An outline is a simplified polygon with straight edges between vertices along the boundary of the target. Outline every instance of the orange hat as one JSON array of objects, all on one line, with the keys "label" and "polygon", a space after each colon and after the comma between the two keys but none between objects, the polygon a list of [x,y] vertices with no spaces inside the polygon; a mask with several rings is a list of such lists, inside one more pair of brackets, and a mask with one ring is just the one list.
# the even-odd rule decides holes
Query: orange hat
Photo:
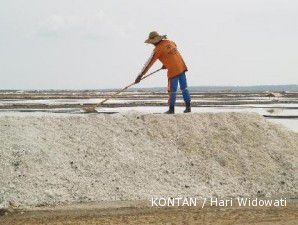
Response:
[{"label": "orange hat", "polygon": [[155,44],[161,41],[162,40],[167,38],[167,35],[159,35],[159,33],[155,31],[154,31],[150,32],[150,33],[147,40],[146,39],[145,43],[154,44]]}]

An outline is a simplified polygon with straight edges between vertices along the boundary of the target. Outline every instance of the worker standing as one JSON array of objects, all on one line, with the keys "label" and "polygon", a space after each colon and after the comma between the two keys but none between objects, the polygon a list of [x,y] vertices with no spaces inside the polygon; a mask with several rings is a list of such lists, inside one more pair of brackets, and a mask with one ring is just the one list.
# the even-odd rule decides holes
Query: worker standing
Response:
[{"label": "worker standing", "polygon": [[178,84],[179,83],[182,93],[186,108],[185,107],[184,113],[188,113],[191,112],[191,98],[189,92],[187,88],[187,82],[185,73],[188,69],[181,55],[177,49],[176,44],[172,41],[167,39],[166,35],[159,35],[157,31],[150,32],[148,39],[144,42],[149,44],[153,44],[155,47],[152,54],[144,66],[141,72],[136,79],[134,83],[139,83],[141,79],[147,72],[154,63],[159,59],[163,65],[162,69],[167,69],[168,71],[167,75],[168,79],[168,86],[169,100],[168,98],[169,110],[165,113],[170,114],[175,114],[175,107],[176,99]]}]

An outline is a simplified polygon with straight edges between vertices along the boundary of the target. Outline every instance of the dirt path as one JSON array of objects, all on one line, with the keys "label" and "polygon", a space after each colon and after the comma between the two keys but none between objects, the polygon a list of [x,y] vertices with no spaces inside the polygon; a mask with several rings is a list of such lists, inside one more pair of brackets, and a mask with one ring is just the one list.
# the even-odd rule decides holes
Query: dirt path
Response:
[{"label": "dirt path", "polygon": [[23,212],[19,211],[0,216],[0,224],[3,225],[60,225],[64,224],[81,225],[103,225],[107,224],[112,225],[118,225],[122,224],[129,225],[152,224],[163,225],[161,224],[170,225],[180,224],[187,225],[206,225],[210,224],[215,225],[225,225],[229,224],[240,225],[250,224],[266,225],[273,224],[293,225],[297,224],[298,215],[297,204],[292,203],[283,208],[238,208],[234,207],[230,208],[226,208],[210,207],[202,209],[199,207],[162,208],[138,207],[136,206],[107,208],[103,208],[95,205],[89,205],[41,209],[36,209]]}]

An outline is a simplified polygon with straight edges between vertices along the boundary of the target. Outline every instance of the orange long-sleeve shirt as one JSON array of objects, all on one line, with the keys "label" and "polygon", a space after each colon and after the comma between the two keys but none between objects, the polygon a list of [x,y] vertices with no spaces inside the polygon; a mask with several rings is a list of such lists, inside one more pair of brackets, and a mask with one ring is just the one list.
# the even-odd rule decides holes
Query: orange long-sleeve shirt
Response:
[{"label": "orange long-sleeve shirt", "polygon": [[162,40],[155,48],[152,55],[151,56],[145,65],[141,73],[144,74],[147,72],[156,61],[158,58],[164,66],[165,66],[168,71],[167,75],[168,75],[169,80],[170,79],[186,71],[187,71],[187,67],[181,55],[178,50],[176,45],[173,41],[167,40]]}]

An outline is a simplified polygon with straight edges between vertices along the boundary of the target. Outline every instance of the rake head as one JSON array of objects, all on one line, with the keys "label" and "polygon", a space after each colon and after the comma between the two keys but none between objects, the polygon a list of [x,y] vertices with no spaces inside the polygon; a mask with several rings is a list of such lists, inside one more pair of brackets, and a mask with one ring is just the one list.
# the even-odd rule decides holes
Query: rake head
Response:
[{"label": "rake head", "polygon": [[85,113],[97,113],[97,111],[95,107],[89,106],[91,107],[84,107],[83,109]]}]

